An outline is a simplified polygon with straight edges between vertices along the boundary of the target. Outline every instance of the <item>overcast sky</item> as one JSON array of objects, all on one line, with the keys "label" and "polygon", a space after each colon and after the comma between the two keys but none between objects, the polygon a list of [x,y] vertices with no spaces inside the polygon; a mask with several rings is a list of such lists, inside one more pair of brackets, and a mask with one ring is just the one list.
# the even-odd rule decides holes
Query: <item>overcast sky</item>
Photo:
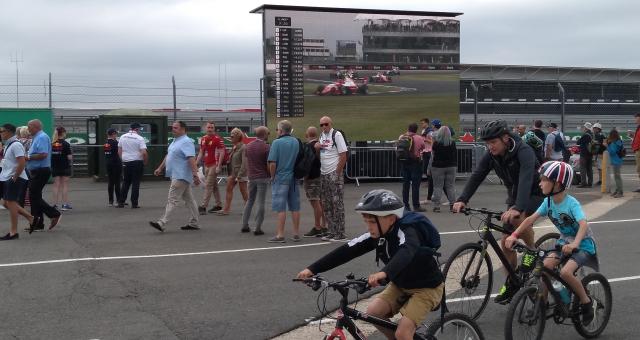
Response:
[{"label": "overcast sky", "polygon": [[[261,15],[248,13],[263,3],[255,1],[99,0],[3,0],[0,15],[0,83],[15,81],[15,67],[9,59],[17,53],[25,61],[19,65],[25,79],[44,79],[49,71],[59,78],[72,79],[137,79],[141,82],[170,78],[173,73],[179,79],[217,78],[219,68],[226,64],[230,80],[251,80],[259,78],[261,70]],[[427,1],[332,1],[286,0],[277,4],[340,6],[403,10],[465,12],[461,19],[461,62],[466,63],[521,64],[625,68],[640,68],[640,19],[640,1],[537,0],[533,1],[498,0],[486,1],[457,0]]]}]

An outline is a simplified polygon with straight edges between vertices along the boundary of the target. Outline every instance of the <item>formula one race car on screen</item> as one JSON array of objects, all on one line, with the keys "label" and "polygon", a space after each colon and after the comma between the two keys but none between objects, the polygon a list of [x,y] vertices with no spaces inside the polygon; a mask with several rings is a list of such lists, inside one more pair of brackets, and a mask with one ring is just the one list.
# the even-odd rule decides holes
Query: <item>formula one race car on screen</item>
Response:
[{"label": "formula one race car on screen", "polygon": [[391,83],[392,81],[392,77],[383,73],[379,72],[374,75],[369,77],[369,82],[378,83]]},{"label": "formula one race car on screen", "polygon": [[344,95],[361,94],[365,95],[368,94],[368,88],[367,81],[361,82],[357,82],[352,78],[348,77],[344,79],[339,79],[331,84],[325,85],[319,85],[315,92],[316,95],[324,96],[329,95]]}]

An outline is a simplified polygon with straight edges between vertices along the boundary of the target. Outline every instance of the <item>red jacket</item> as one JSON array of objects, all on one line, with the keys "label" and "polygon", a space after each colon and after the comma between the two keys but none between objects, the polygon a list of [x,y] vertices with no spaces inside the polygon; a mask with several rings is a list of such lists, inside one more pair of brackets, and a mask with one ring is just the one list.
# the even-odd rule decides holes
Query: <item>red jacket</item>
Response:
[{"label": "red jacket", "polygon": [[639,125],[637,129],[636,129],[632,143],[632,150],[635,152],[639,150],[640,150],[640,127]]}]

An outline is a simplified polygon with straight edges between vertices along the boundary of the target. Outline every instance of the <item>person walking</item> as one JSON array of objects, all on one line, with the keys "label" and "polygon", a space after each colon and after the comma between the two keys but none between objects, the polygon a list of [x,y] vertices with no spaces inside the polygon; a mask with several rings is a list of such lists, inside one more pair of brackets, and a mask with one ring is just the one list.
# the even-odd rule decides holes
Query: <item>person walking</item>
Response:
[{"label": "person walking", "polygon": [[578,139],[577,143],[580,147],[580,167],[581,185],[578,186],[578,188],[591,188],[593,184],[593,155],[591,151],[591,144],[593,141],[593,135],[591,131],[592,124],[586,121],[583,126],[583,135]]},{"label": "person walking", "polygon": [[31,213],[34,218],[34,222],[30,225],[29,232],[44,230],[44,216],[50,217],[49,231],[59,224],[61,217],[61,212],[49,205],[43,198],[43,190],[51,175],[51,141],[48,135],[42,129],[42,121],[35,119],[28,122],[28,129],[33,138],[27,157],[27,168],[29,172],[30,183],[29,186],[29,194],[31,202]]},{"label": "person walking", "polygon": [[557,130],[557,123],[550,123],[548,126],[548,130],[549,132],[546,137],[545,142],[545,160],[554,160],[563,161],[563,152],[560,147],[560,145],[556,145],[556,136],[559,136],[560,139],[564,140],[564,136],[561,132]]},{"label": "person walking", "polygon": [[455,195],[455,181],[457,169],[457,150],[455,141],[451,139],[450,129],[444,125],[434,136],[433,153],[432,163],[430,168],[434,183],[434,194],[432,200],[434,212],[440,212],[440,205],[443,192],[446,194],[449,202],[450,211],[456,198]]},{"label": "person walking", "polygon": [[181,230],[200,230],[198,218],[199,218],[198,207],[192,191],[192,184],[196,186],[200,184],[196,162],[196,156],[194,142],[186,135],[187,125],[182,121],[177,121],[172,124],[172,132],[174,139],[169,146],[167,153],[162,162],[154,172],[154,176],[160,176],[166,168],[165,176],[171,179],[167,202],[164,215],[156,221],[150,221],[149,224],[154,228],[162,232],[164,231],[164,227],[168,222],[170,216],[178,205],[179,200],[183,200],[189,212],[189,220],[187,225],[181,227]]},{"label": "person walking", "polygon": [[[19,142],[23,145],[25,152],[25,161],[32,141],[31,136],[27,126],[19,126],[16,131],[16,136]],[[30,205],[29,192],[28,194],[29,188],[29,181],[27,181],[27,189],[23,193],[22,197],[18,201],[20,206],[24,208],[26,205]]]},{"label": "person walking", "polygon": [[[635,113],[635,122],[637,126],[635,132],[628,131],[628,136],[633,136],[632,143],[632,150],[634,154],[635,158],[636,168],[636,172],[640,178],[640,113]],[[640,188],[633,191],[637,193],[640,192]]]},{"label": "person walking", "polygon": [[602,127],[600,123],[594,123],[592,127],[594,142],[594,149],[592,150],[593,158],[593,162],[595,165],[598,176],[598,181],[594,184],[599,185],[602,183],[602,172],[601,159],[605,149],[604,143],[605,137],[602,131]]},{"label": "person walking", "polygon": [[1,237],[0,240],[15,240],[19,238],[17,227],[18,221],[18,214],[22,215],[29,221],[30,225],[33,224],[33,216],[27,212],[24,208],[19,205],[19,201],[23,194],[27,189],[27,175],[25,169],[26,164],[24,147],[17,139],[15,135],[16,127],[11,124],[5,124],[0,127],[0,136],[6,146],[4,149],[4,158],[2,170],[0,173],[0,197],[4,200],[4,205],[9,211],[11,224],[9,233]]},{"label": "person walking", "polygon": [[120,137],[118,148],[118,155],[123,164],[123,183],[120,192],[120,200],[117,207],[124,208],[130,186],[131,188],[131,209],[139,208],[139,192],[140,182],[142,178],[144,167],[148,161],[147,147],[143,137],[140,134],[141,125],[136,122],[130,124],[130,131]]},{"label": "person walking", "polygon": [[277,217],[276,236],[267,241],[271,243],[282,243],[286,242],[284,235],[287,208],[291,212],[293,224],[293,235],[291,240],[295,242],[299,242],[300,203],[299,192],[297,181],[294,177],[294,168],[300,146],[300,141],[291,136],[292,126],[288,120],[283,120],[278,123],[278,138],[272,143],[268,157],[269,168],[272,184],[272,210],[277,213]]},{"label": "person walking", "polygon": [[218,185],[218,175],[221,174],[226,151],[224,143],[222,139],[216,132],[215,123],[212,121],[208,121],[205,127],[206,134],[200,139],[200,148],[196,162],[198,165],[202,161],[204,166],[205,188],[201,205],[199,207],[199,213],[204,216],[207,212],[207,208],[212,195],[214,196],[215,204],[208,212],[214,213],[222,209],[221,198]]},{"label": "person walking", "polygon": [[424,138],[417,134],[418,127],[416,123],[410,123],[406,132],[398,137],[399,142],[403,139],[409,140],[409,145],[408,156],[406,159],[400,160],[401,166],[401,173],[403,184],[402,195],[406,210],[411,211],[411,206],[409,203],[409,192],[411,189],[411,194],[413,209],[413,211],[424,212],[426,210],[420,206],[419,195],[419,190],[422,177],[423,166],[421,157],[425,147]]},{"label": "person walking", "polygon": [[311,166],[310,172],[304,179],[304,187],[305,193],[314,213],[314,226],[310,231],[303,235],[303,237],[320,237],[329,230],[324,226],[326,222],[323,216],[323,209],[321,199],[321,180],[320,173],[321,167],[319,151],[314,147],[318,142],[318,128],[311,126],[306,130],[306,141],[310,148],[315,151],[316,156]]},{"label": "person walking", "polygon": [[422,130],[421,134],[424,140],[425,146],[422,156],[423,173],[426,177],[427,185],[427,201],[431,201],[433,192],[433,181],[429,170],[430,162],[432,154],[433,138],[433,129],[431,128],[429,118],[424,118],[420,121]]},{"label": "person walking", "polygon": [[242,232],[250,232],[249,222],[254,204],[257,202],[258,207],[255,217],[255,224],[254,235],[258,236],[265,234],[262,230],[262,224],[264,219],[266,194],[270,179],[267,161],[270,149],[269,144],[266,143],[269,135],[269,129],[264,126],[260,126],[255,129],[256,139],[248,144],[246,148],[247,172],[249,181],[248,186],[249,196],[244,208],[242,220]]},{"label": "person walking", "polygon": [[624,146],[619,134],[619,133],[616,129],[612,129],[609,134],[608,138],[603,142],[609,154],[609,160],[611,167],[613,171],[615,183],[615,191],[611,194],[614,198],[618,198],[623,197],[623,183],[621,175],[621,169],[623,161],[622,157],[622,150],[624,150]]},{"label": "person walking", "polygon": [[247,175],[247,164],[246,147],[243,141],[244,134],[239,128],[235,128],[231,131],[230,135],[233,146],[229,156],[228,173],[226,188],[226,195],[224,209],[216,212],[216,214],[222,216],[230,214],[231,203],[233,199],[233,190],[237,183],[245,205],[248,199],[247,184],[248,180]]},{"label": "person walking", "polygon": [[52,176],[54,179],[53,188],[52,186],[54,208],[58,209],[58,203],[61,203],[61,210],[64,211],[72,209],[68,196],[69,179],[72,171],[72,158],[73,160],[71,145],[65,140],[66,136],[66,129],[61,126],[57,126],[54,132],[53,138],[51,162]]},{"label": "person walking", "polygon": [[321,194],[324,217],[327,222],[328,232],[322,239],[324,241],[342,241],[346,239],[345,230],[344,189],[344,171],[347,159],[347,147],[345,138],[341,132],[333,128],[331,117],[325,116],[320,119],[320,127],[322,131],[319,142],[314,145],[320,154],[321,170]]},{"label": "person walking", "polygon": [[103,147],[104,157],[105,157],[106,169],[108,180],[108,185],[107,189],[108,193],[108,206],[114,206],[114,201],[116,205],[121,201],[120,196],[120,190],[122,171],[122,163],[118,153],[117,129],[111,128],[107,130],[107,140]]}]

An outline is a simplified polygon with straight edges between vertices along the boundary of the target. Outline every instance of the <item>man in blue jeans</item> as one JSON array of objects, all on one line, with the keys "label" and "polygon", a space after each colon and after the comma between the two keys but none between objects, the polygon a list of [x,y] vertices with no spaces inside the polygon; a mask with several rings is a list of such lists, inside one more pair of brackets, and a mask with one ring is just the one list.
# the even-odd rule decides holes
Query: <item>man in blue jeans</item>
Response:
[{"label": "man in blue jeans", "polygon": [[412,196],[413,211],[423,212],[426,210],[420,206],[419,195],[419,189],[422,177],[423,170],[421,157],[425,146],[424,138],[417,134],[418,127],[416,123],[411,123],[408,127],[407,132],[399,137],[408,136],[412,138],[412,143],[410,151],[411,155],[410,159],[401,161],[401,173],[403,181],[403,190],[402,192],[403,202],[407,210],[411,210],[409,202],[409,191],[411,188]]},{"label": "man in blue jeans", "polygon": [[293,237],[290,239],[295,242],[300,241],[299,231],[300,213],[300,204],[299,189],[296,181],[294,177],[294,169],[296,160],[299,150],[299,140],[291,136],[292,126],[290,122],[286,120],[281,120],[277,126],[278,138],[272,143],[268,157],[269,170],[272,182],[272,210],[277,213],[278,219],[277,224],[276,235],[267,242],[276,243],[285,243],[284,230],[287,206],[292,215],[293,225]]}]

